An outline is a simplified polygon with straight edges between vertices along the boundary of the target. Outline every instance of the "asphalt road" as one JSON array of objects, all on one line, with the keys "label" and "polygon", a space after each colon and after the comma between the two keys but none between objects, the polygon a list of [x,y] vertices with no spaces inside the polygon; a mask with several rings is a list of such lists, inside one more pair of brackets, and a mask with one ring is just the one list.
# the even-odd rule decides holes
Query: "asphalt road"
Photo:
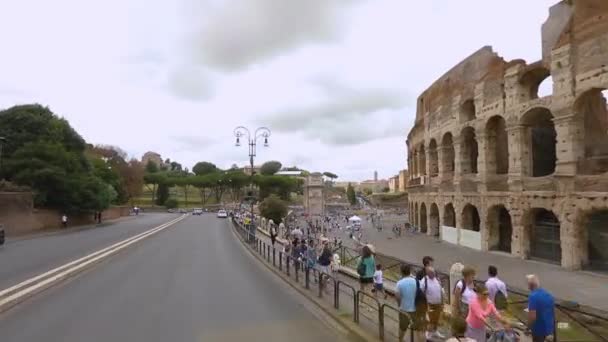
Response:
[{"label": "asphalt road", "polygon": [[34,342],[127,341],[131,342],[174,341],[346,341],[304,306],[305,302],[250,255],[235,238],[227,222],[212,215],[190,217],[118,254],[64,284],[55,287],[11,309],[0,316],[0,339],[4,342]]},{"label": "asphalt road", "polygon": [[158,213],[147,213],[134,217],[126,218],[118,222],[91,229],[75,230],[21,240],[8,240],[4,246],[0,246],[0,290],[16,284],[44,272],[84,256],[92,252],[106,247],[169,221],[180,216],[178,214]]}]

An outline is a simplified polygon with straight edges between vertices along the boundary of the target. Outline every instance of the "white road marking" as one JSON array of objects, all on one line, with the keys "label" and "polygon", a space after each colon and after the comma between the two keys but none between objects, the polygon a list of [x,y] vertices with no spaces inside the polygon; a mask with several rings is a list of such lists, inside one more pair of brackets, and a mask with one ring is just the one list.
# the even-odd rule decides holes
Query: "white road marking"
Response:
[{"label": "white road marking", "polygon": [[[167,228],[184,219],[188,215],[183,216],[139,234],[119,242],[66,264],[29,279],[4,290],[0,291],[0,308],[7,304],[31,293],[43,287],[80,270],[94,262],[98,261],[127,247],[143,239]],[[16,292],[9,296],[11,292]]]}]

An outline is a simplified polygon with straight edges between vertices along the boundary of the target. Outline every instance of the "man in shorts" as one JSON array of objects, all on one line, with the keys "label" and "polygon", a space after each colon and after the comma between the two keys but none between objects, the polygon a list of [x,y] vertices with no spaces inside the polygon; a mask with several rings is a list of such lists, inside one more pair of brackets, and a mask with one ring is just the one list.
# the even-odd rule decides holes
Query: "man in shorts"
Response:
[{"label": "man in shorts", "polygon": [[400,310],[399,317],[399,342],[403,341],[407,330],[411,330],[413,335],[413,342],[421,342],[425,340],[423,334],[424,331],[421,320],[422,315],[417,315],[416,310],[416,295],[418,286],[415,277],[411,275],[411,270],[410,266],[406,264],[402,264],[401,267],[402,279],[397,282],[395,296]]}]

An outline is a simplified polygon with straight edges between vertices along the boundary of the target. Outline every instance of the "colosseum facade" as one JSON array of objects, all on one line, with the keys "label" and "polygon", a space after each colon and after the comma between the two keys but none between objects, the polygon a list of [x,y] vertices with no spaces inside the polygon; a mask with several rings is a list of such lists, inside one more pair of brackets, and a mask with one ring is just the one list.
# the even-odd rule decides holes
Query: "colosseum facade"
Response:
[{"label": "colosseum facade", "polygon": [[[407,138],[409,178],[408,184],[410,220],[419,230],[449,242],[476,249],[501,251],[526,259],[535,259],[558,264],[570,269],[608,270],[608,113],[606,99],[608,84],[608,0],[564,0],[551,7],[547,21],[542,26],[542,59],[531,64],[521,60],[505,61],[489,47],[484,47],[452,68],[418,97],[415,123]],[[548,78],[552,79],[552,95],[538,97],[539,85]]]}]

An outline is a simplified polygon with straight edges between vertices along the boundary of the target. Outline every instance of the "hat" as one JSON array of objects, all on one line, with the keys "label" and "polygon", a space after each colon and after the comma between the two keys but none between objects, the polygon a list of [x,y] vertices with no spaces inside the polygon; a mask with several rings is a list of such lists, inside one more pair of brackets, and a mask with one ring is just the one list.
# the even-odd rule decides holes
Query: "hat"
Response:
[{"label": "hat", "polygon": [[368,244],[366,245],[370,250],[374,255],[376,253],[375,248],[372,244]]}]

